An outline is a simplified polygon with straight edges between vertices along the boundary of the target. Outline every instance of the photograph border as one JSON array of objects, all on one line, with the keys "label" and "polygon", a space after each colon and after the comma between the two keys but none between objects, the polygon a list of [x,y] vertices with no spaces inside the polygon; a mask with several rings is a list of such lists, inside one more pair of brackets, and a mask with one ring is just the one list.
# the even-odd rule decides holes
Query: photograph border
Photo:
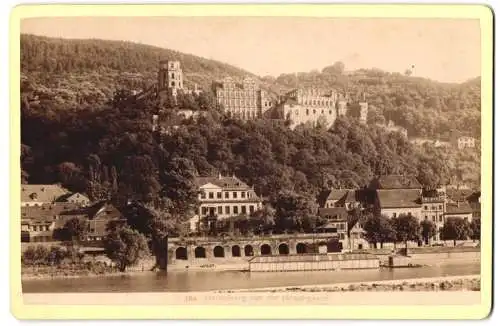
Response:
[{"label": "photograph border", "polygon": [[[491,7],[481,5],[451,5],[405,4],[401,5],[275,4],[224,4],[117,5],[19,5],[12,10],[10,20],[10,227],[10,259],[11,311],[17,319],[281,319],[477,319],[486,318],[491,311],[492,299],[493,208],[492,204],[493,156],[493,14]],[[306,309],[301,309],[296,306],[276,305],[269,306],[237,305],[229,307],[225,305],[158,305],[129,305],[100,305],[95,303],[87,305],[56,305],[36,304],[30,305],[23,302],[21,283],[20,232],[20,94],[20,24],[22,19],[38,17],[65,17],[98,16],[104,17],[161,16],[191,17],[196,16],[268,16],[352,18],[433,18],[476,19],[480,20],[481,40],[481,190],[482,196],[481,207],[482,215],[481,242],[481,303],[477,305],[457,305],[449,304],[426,306],[424,311],[422,305],[363,305],[361,313],[359,305],[308,305]],[[405,296],[418,298],[418,292],[405,292]],[[95,298],[99,295],[92,292],[91,297]],[[440,292],[432,292],[435,297]],[[117,297],[125,294],[117,292]]]}]

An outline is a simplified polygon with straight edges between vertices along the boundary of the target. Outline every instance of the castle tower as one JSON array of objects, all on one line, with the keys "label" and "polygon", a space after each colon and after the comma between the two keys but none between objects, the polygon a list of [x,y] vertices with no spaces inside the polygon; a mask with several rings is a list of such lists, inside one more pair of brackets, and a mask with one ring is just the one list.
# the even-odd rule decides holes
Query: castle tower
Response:
[{"label": "castle tower", "polygon": [[179,61],[160,61],[160,67],[158,75],[158,84],[159,90],[167,89],[171,90],[173,95],[176,96],[178,90],[183,90],[183,75],[181,67]]}]

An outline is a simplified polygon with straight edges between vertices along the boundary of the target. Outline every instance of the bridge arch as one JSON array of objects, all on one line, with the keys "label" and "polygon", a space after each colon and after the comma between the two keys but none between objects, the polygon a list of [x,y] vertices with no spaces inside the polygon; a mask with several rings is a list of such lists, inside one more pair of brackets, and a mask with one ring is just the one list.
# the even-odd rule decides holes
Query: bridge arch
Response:
[{"label": "bridge arch", "polygon": [[263,244],[262,246],[261,244],[260,251],[261,255],[265,256],[266,255],[271,255],[272,253],[271,246],[268,244]]},{"label": "bridge arch", "polygon": [[281,243],[278,247],[278,251],[280,255],[288,255],[289,253],[289,248],[288,244],[284,243]]},{"label": "bridge arch", "polygon": [[307,252],[307,248],[306,244],[302,243],[297,243],[296,248],[297,255],[298,254],[306,254]]},{"label": "bridge arch", "polygon": [[215,246],[213,250],[214,257],[223,258],[225,256],[224,249],[222,246]]},{"label": "bridge arch", "polygon": [[254,249],[252,245],[246,245],[244,248],[244,252],[245,256],[254,256]]},{"label": "bridge arch", "polygon": [[235,257],[240,257],[241,255],[241,250],[239,245],[233,245],[232,248],[232,256]]},{"label": "bridge arch", "polygon": [[199,247],[196,247],[194,252],[195,254],[195,258],[206,258],[206,249],[203,247],[197,246]]},{"label": "bridge arch", "polygon": [[178,260],[187,260],[187,256],[188,256],[187,252],[187,248],[185,247],[178,247],[175,252],[175,258]]}]

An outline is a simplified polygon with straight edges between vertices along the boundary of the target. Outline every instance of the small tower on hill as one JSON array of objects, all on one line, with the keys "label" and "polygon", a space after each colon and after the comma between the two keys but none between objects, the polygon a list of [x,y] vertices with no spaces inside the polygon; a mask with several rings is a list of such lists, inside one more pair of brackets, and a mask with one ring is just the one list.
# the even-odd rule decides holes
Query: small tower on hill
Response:
[{"label": "small tower on hill", "polygon": [[164,60],[160,62],[158,77],[158,87],[159,91],[167,89],[171,91],[174,96],[176,96],[178,91],[184,89],[183,80],[183,74],[180,63],[179,61],[172,61]]}]

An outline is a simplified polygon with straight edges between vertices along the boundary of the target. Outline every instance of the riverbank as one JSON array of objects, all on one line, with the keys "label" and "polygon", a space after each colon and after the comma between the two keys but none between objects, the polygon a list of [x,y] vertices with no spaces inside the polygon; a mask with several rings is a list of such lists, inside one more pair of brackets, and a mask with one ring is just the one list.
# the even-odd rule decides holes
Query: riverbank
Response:
[{"label": "riverbank", "polygon": [[452,276],[425,278],[405,279],[370,282],[358,282],[314,285],[277,287],[250,289],[245,289],[213,291],[217,293],[235,293],[256,292],[275,293],[314,292],[380,292],[403,291],[471,291],[475,292],[480,291],[480,274],[473,275]]},{"label": "riverbank", "polygon": [[93,265],[89,267],[85,265],[83,266],[64,267],[62,266],[45,266],[41,267],[23,266],[21,268],[21,281],[36,280],[72,279],[95,277],[120,276],[121,275],[125,276],[142,275],[149,273],[153,274],[155,272],[148,270],[140,270],[132,269],[122,272],[110,266],[103,266],[97,267]]}]

